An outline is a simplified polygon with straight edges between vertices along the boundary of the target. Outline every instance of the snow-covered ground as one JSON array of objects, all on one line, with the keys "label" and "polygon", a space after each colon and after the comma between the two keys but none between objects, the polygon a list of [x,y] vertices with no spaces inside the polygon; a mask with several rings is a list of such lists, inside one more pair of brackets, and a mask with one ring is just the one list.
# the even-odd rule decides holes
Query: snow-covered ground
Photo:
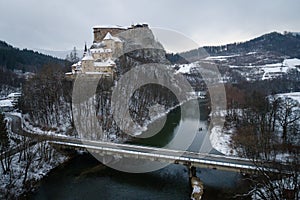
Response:
[{"label": "snow-covered ground", "polygon": [[229,58],[240,56],[240,54],[233,54],[235,55],[221,56],[210,56],[204,59],[207,60],[211,60],[226,61],[228,57]]},{"label": "snow-covered ground", "polygon": [[[11,194],[10,198],[16,198],[24,192],[24,186],[23,182],[25,174],[24,174],[26,163],[27,165],[27,160],[23,158],[19,161],[20,153],[16,153],[12,158],[11,165],[11,169],[9,173],[4,174],[2,168],[0,168],[0,198],[4,198],[7,193]],[[46,144],[47,151],[52,151],[52,160],[46,161],[41,157],[39,148],[41,147],[37,144],[29,148],[30,150],[34,156],[34,157],[28,171],[27,180],[35,182],[39,180],[43,177],[52,169],[65,161],[67,157],[55,151],[50,145]]]},{"label": "snow-covered ground", "polygon": [[[46,130],[46,131],[41,129],[40,127],[32,126],[34,125],[30,124],[28,120],[25,120],[23,119],[27,117],[25,115],[24,117],[21,113],[17,112],[9,112],[10,115],[16,116],[20,118],[21,119],[21,123],[22,129],[29,133],[40,134],[48,135],[52,135],[66,137],[66,135],[60,131]],[[65,128],[61,129],[65,131],[70,126],[66,125]],[[72,136],[67,136],[70,137]]]},{"label": "snow-covered ground", "polygon": [[[271,192],[275,192],[276,196],[278,196],[279,197],[281,192],[283,192],[279,190],[283,188],[291,191],[298,187],[299,187],[299,185],[295,185],[294,182],[295,181],[293,176],[283,179],[279,180],[272,181],[272,191],[270,191],[270,187],[268,190],[266,187],[256,188],[261,192],[254,192],[251,197],[252,197],[253,200],[259,200],[266,199],[261,196],[269,197],[267,196],[269,196]],[[298,175],[298,184],[300,181],[300,175]],[[300,196],[300,192],[298,189],[298,197]]]},{"label": "snow-covered ground", "polygon": [[229,156],[236,156],[238,155],[235,149],[232,148],[230,144],[231,142],[231,136],[232,130],[226,131],[224,131],[224,128],[219,126],[214,126],[211,130],[210,136],[210,140],[213,147],[213,148],[222,153]]},{"label": "snow-covered ground", "polygon": [[14,87],[7,85],[1,85],[0,88],[0,99],[5,99],[7,96],[8,95],[11,93],[16,92],[18,92],[22,89]]},{"label": "snow-covered ground", "polygon": [[10,148],[16,147],[22,139],[22,136],[18,135],[13,133],[12,130],[11,126],[12,120],[10,117],[5,117],[5,119],[7,126],[7,131],[9,140],[9,144]]},{"label": "snow-covered ground", "polygon": [[278,94],[275,96],[280,97],[288,97],[295,100],[299,102],[300,105],[300,92],[292,92],[290,93],[286,93]]},{"label": "snow-covered ground", "polygon": [[[249,64],[248,66],[244,66],[230,65],[228,67],[233,69],[240,73],[244,77],[249,81],[254,80],[267,80],[272,79],[283,76],[283,75],[287,74],[293,70],[296,70],[300,72],[300,59],[296,58],[287,59],[283,60],[283,62],[279,63],[272,63],[261,65],[253,65]],[[176,64],[172,66],[175,70],[176,68],[175,74],[181,73],[184,74],[191,74],[195,72],[208,73],[203,71],[202,70],[201,65],[198,61],[193,63],[187,64],[182,64],[180,65]],[[213,56],[205,58],[200,62],[209,62],[213,65],[214,61],[226,62],[228,58],[239,56],[240,55],[233,55],[229,56]],[[210,77],[215,77],[214,75]],[[215,75],[217,74],[212,74]]]},{"label": "snow-covered ground", "polygon": [[[68,158],[58,152],[52,147],[47,143],[39,143],[25,149],[27,157],[29,154],[33,156],[32,160],[30,163],[26,180],[33,183],[39,180],[43,177],[52,169],[65,161]],[[28,157],[24,159],[24,152],[22,151],[17,153],[10,157],[11,160],[10,171],[5,174],[2,167],[0,167],[0,199],[8,198],[11,199],[16,199],[20,195],[26,191],[23,181],[25,176],[25,169],[28,162]],[[6,117],[7,126],[10,146],[12,148],[16,148],[21,143],[25,140],[29,140],[17,134],[13,133],[11,126],[11,118]],[[14,113],[15,115],[20,116],[20,113]],[[31,187],[28,188],[32,189]]]},{"label": "snow-covered ground", "polygon": [[[191,69],[194,67],[196,67],[199,65],[196,63],[192,63],[188,64],[176,65],[180,68],[174,73],[176,74],[180,73],[185,74],[189,74]],[[173,68],[175,66],[174,64]]]},{"label": "snow-covered ground", "polygon": [[231,68],[240,69],[245,69],[252,70],[250,74],[246,72],[240,73],[247,78],[247,75],[252,75],[256,73],[258,77],[262,80],[272,79],[283,75],[288,73],[291,70],[296,70],[300,71],[300,67],[299,69],[300,63],[300,59],[296,58],[292,58],[290,59],[286,59],[281,63],[273,63],[262,65],[258,65],[240,66],[236,66],[232,65],[228,66]]}]

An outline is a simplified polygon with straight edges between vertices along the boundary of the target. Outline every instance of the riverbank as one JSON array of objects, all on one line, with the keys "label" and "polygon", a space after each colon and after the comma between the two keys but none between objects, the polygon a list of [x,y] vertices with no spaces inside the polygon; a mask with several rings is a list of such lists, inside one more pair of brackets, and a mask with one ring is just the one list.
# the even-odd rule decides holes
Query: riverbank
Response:
[{"label": "riverbank", "polygon": [[[25,150],[15,154],[10,158],[4,158],[3,162],[10,162],[9,167],[4,169],[0,167],[0,175],[1,173],[0,182],[2,183],[0,186],[0,197],[4,199],[26,199],[28,193],[36,189],[36,187],[41,179],[45,176],[53,169],[68,160],[68,157],[59,153],[49,145],[45,143],[41,145],[41,143],[32,146]],[[42,152],[47,148],[47,156]]]},{"label": "riverbank", "polygon": [[27,137],[29,133],[22,130],[21,124],[19,116],[14,116],[7,114],[6,118],[8,134],[8,140],[10,148],[14,150],[12,156],[6,156],[6,154],[1,154],[0,183],[1,181],[0,190],[0,198],[7,199],[26,199],[27,193],[35,189],[41,179],[49,173],[54,168],[65,162],[69,157],[60,153],[45,141],[42,141],[38,143],[32,141],[32,139]]}]

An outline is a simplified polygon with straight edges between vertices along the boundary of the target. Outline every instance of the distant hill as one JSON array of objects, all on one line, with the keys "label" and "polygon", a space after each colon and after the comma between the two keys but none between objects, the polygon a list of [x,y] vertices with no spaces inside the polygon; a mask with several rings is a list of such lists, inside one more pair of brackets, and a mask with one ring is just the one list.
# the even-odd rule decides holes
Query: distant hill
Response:
[{"label": "distant hill", "polygon": [[47,64],[52,63],[58,64],[64,66],[65,64],[65,60],[42,54],[31,50],[25,49],[21,50],[10,45],[3,41],[0,41],[0,67],[5,69],[12,70],[18,70],[34,72],[38,71],[41,67]]},{"label": "distant hill", "polygon": [[[235,43],[219,46],[208,46],[202,47],[212,56],[223,56],[237,54],[245,54],[251,52],[255,52],[265,54],[267,53],[279,56],[293,57],[300,58],[300,34],[290,32],[286,32],[283,34],[276,32],[273,32],[266,34],[248,41],[239,43]],[[198,51],[199,50],[195,49],[190,51],[181,53],[180,55],[191,60],[196,60],[198,55]]]},{"label": "distant hill", "polygon": [[[73,50],[74,49],[68,50],[50,50],[40,49],[36,49],[34,50],[43,54],[53,56],[61,59],[65,59],[67,55],[69,55]],[[84,50],[82,49],[76,49],[77,51],[77,53],[79,57],[83,55]]]},{"label": "distant hill", "polygon": [[171,63],[172,64],[186,64],[189,62],[177,53],[176,54],[170,53],[166,53],[166,57]]}]

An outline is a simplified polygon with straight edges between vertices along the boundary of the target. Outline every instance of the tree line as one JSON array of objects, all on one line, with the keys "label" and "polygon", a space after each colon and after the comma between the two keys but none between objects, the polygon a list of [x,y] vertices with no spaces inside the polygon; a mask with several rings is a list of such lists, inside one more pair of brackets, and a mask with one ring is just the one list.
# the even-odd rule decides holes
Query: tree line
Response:
[{"label": "tree line", "polygon": [[23,72],[27,71],[34,72],[38,71],[43,66],[49,63],[55,63],[60,65],[64,65],[65,61],[61,59],[55,58],[51,56],[42,54],[32,50],[24,49],[21,50],[10,45],[3,41],[0,41],[0,68],[4,68],[12,71],[15,70],[22,70]]},{"label": "tree line", "polygon": [[[283,199],[288,195],[292,195],[292,199],[298,199],[299,187],[300,182],[299,177],[300,162],[299,158],[300,150],[300,109],[299,102],[291,98],[287,97],[272,95],[266,95],[256,91],[249,93],[241,92],[243,91],[236,88],[228,95],[229,100],[228,104],[229,108],[226,118],[226,125],[233,129],[234,133],[231,145],[236,149],[240,156],[251,159],[257,167],[256,174],[252,174],[249,179],[253,189],[248,195],[254,195],[260,199]],[[276,168],[276,173],[273,172]]]}]

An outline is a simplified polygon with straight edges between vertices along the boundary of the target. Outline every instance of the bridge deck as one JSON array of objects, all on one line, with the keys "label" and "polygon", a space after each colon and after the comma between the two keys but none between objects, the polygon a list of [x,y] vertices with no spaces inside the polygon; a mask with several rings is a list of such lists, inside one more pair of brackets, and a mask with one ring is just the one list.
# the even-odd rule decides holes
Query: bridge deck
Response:
[{"label": "bridge deck", "polygon": [[256,167],[252,161],[248,159],[226,156],[205,153],[201,153],[185,151],[142,146],[124,144],[120,144],[105,142],[98,142],[86,140],[73,139],[69,142],[67,138],[63,138],[60,140],[53,141],[48,141],[53,144],[71,148],[80,149],[87,149],[92,152],[101,154],[106,155],[117,155],[123,157],[128,157],[140,159],[148,159],[167,163],[188,164],[199,167],[203,167],[223,170],[232,171],[251,171],[256,169]]}]

